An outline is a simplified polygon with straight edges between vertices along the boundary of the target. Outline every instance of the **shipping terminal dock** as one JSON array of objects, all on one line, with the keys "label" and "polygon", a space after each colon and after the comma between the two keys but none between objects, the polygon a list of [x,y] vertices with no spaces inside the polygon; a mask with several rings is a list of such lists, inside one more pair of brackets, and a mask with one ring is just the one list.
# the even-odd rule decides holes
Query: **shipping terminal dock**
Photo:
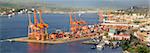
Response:
[{"label": "shipping terminal dock", "polygon": [[98,36],[94,36],[95,34],[96,33],[92,33],[90,34],[86,34],[89,36],[77,38],[72,38],[68,39],[70,38],[67,39],[61,38],[54,40],[37,40],[39,41],[35,40],[28,39],[28,37],[22,37],[14,38],[10,38],[2,41],[16,42],[24,42],[37,43],[41,43],[54,44],[66,43],[71,42],[83,40],[86,40],[97,37]]},{"label": "shipping terminal dock", "polygon": [[70,39],[63,39],[51,40],[52,41],[47,40],[43,41],[42,40],[36,41],[38,40],[31,40],[27,38],[29,37],[23,37],[17,38],[7,39],[3,41],[16,42],[24,42],[37,43],[41,43],[52,44],[56,44],[65,43],[77,41],[84,40],[86,40],[91,39],[89,38],[93,37],[93,38],[97,36],[92,36],[91,37],[85,37],[81,38],[76,38],[72,39],[74,38]]},{"label": "shipping terminal dock", "polygon": [[[100,27],[99,29],[99,25],[94,25],[88,26],[87,23],[88,22],[86,22],[80,18],[81,19],[77,19],[75,15],[76,14],[70,13],[70,32],[65,32],[58,30],[56,30],[57,32],[49,34],[48,34],[47,30],[49,26],[47,25],[49,24],[44,23],[43,19],[42,18],[42,10],[38,9],[40,10],[34,9],[34,16],[33,20],[34,19],[33,21],[30,15],[29,13],[28,15],[28,19],[29,17],[28,22],[29,20],[28,25],[28,33],[27,37],[10,38],[9,39],[1,40],[2,41],[17,42],[25,42],[40,43],[44,43],[53,44],[64,43],[76,41],[83,40],[85,40],[97,37],[103,32],[97,31],[101,29]],[[37,14],[37,10],[39,13],[39,18],[40,16],[39,20],[41,21],[38,22]]]},{"label": "shipping terminal dock", "polygon": [[[34,17],[32,19],[29,13],[28,16],[28,32],[27,37],[12,38],[4,40],[4,41],[19,42],[25,42],[42,43],[55,44],[71,42],[82,40],[86,40],[90,39],[103,37],[104,38],[108,40],[130,40],[130,33],[129,33],[133,27],[135,25],[131,25],[131,22],[129,21],[123,22],[117,21],[119,20],[115,18],[111,18],[114,16],[108,13],[108,15],[106,16],[103,15],[103,11],[102,13],[100,9],[98,13],[99,19],[99,23],[91,25],[88,25],[88,23],[80,18],[80,16],[78,16],[78,20],[76,14],[74,14],[74,12],[69,13],[70,18],[69,16],[68,20],[69,18],[70,30],[69,32],[65,32],[60,30],[55,30],[57,31],[49,34],[48,35],[48,31],[47,30],[49,26],[50,25],[46,24],[42,18],[42,10],[38,9],[34,9],[34,14],[33,12]],[[37,10],[39,13],[39,19],[37,15],[37,14]],[[127,20],[125,19],[118,19],[121,20]]]}]

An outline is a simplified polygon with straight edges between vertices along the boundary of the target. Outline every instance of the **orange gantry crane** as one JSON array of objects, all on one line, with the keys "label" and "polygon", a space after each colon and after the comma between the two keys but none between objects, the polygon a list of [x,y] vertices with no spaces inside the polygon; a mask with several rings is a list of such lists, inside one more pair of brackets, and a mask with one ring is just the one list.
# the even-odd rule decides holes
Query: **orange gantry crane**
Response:
[{"label": "orange gantry crane", "polygon": [[48,24],[45,24],[42,18],[42,12],[43,11],[39,10],[40,14],[40,24],[38,21],[36,14],[36,10],[34,10],[34,25],[31,21],[31,18],[29,18],[29,27],[28,38],[31,39],[40,40],[44,40],[48,39],[48,33],[47,32]]},{"label": "orange gantry crane", "polygon": [[34,22],[33,24],[30,17],[29,16],[29,21],[28,34],[28,38],[31,39],[40,39],[36,36],[40,35],[36,32],[41,29],[37,27],[37,23],[38,23],[36,16],[36,10],[34,10]]},{"label": "orange gantry crane", "polygon": [[80,19],[81,20],[77,20],[76,16],[74,16],[74,21],[72,17],[73,17],[72,14],[71,12],[70,17],[70,28],[71,32],[77,32],[78,29],[82,27],[80,25],[86,24],[86,22],[85,21]]},{"label": "orange gantry crane", "polygon": [[72,14],[70,14],[70,28],[71,32],[75,32],[77,29],[76,24],[77,26],[77,23],[73,21]]},{"label": "orange gantry crane", "polygon": [[74,16],[75,21],[78,25],[87,24],[86,22],[79,17],[81,19],[77,20],[76,15],[75,13]]},{"label": "orange gantry crane", "polygon": [[80,37],[79,32],[80,34],[80,29],[83,29],[85,27],[82,25],[87,23],[85,21],[80,19],[81,20],[77,20],[76,16],[74,14],[74,20],[72,14],[70,14],[70,29],[73,34],[74,34],[73,37],[79,38]]},{"label": "orange gantry crane", "polygon": [[44,23],[43,19],[42,18],[42,10],[39,10],[40,14],[40,23],[38,25],[39,29],[40,27],[40,32],[44,34],[45,34],[42,38],[42,40],[48,39],[48,34],[47,30],[48,28],[48,24]]}]

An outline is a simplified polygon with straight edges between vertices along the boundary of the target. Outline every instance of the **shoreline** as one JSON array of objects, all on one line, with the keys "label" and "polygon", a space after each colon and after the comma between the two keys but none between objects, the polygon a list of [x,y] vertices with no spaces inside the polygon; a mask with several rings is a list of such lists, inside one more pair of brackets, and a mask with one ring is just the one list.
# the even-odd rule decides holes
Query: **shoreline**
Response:
[{"label": "shoreline", "polygon": [[[45,14],[65,14],[76,13],[80,14],[93,13],[98,13],[98,11],[85,11],[73,12],[65,12],[61,11],[59,12],[56,11],[52,12],[42,12]],[[11,15],[12,16],[19,15],[21,14],[17,14],[13,15],[10,14],[6,15],[0,15],[1,16],[6,16]],[[23,14],[28,14],[28,13],[20,13]],[[29,13],[30,14],[33,14],[33,12]]]}]

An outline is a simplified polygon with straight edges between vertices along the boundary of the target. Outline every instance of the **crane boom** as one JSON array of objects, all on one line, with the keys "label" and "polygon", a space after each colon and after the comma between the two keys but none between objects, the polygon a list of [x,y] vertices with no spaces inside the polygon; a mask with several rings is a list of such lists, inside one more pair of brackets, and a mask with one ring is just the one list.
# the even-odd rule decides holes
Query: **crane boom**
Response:
[{"label": "crane boom", "polygon": [[34,10],[34,24],[37,25],[38,23],[37,17],[36,14],[36,10]]},{"label": "crane boom", "polygon": [[42,18],[42,10],[39,10],[40,19],[40,23],[43,24],[44,24],[44,22]]},{"label": "crane boom", "polygon": [[72,14],[70,14],[70,23],[71,27],[73,23],[72,17]]}]

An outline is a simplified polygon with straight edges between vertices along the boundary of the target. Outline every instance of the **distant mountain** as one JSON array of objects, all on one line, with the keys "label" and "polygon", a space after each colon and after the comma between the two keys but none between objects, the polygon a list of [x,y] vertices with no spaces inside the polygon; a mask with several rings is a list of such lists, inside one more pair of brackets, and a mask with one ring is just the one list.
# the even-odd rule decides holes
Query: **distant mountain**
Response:
[{"label": "distant mountain", "polygon": [[6,6],[11,7],[19,7],[17,6],[22,7],[32,8],[31,7],[37,8],[41,7],[42,8],[54,8],[52,7],[61,8],[112,8],[110,9],[117,8],[115,9],[122,8],[127,8],[131,6],[140,6],[138,5],[145,6],[149,6],[150,1],[148,0],[0,0],[0,7],[3,6],[8,7]]},{"label": "distant mountain", "polygon": [[21,4],[25,3],[28,3],[39,2],[35,0],[0,0],[0,2],[4,2],[11,3],[17,3],[15,4],[19,3]]},{"label": "distant mountain", "polygon": [[15,7],[16,5],[11,3],[5,2],[1,2],[0,0],[0,7]]},{"label": "distant mountain", "polygon": [[33,0],[24,0],[26,1],[20,0],[0,0],[0,7],[9,7],[22,8],[27,8],[36,7],[36,8],[40,6],[42,5],[37,5],[41,3],[37,2],[33,2]]},{"label": "distant mountain", "polygon": [[56,3],[48,3],[40,1],[35,0],[37,1],[33,0],[24,0],[26,1],[20,0],[0,0],[0,7],[9,7],[22,8],[45,8],[58,7],[62,7],[60,6],[64,4]]}]

